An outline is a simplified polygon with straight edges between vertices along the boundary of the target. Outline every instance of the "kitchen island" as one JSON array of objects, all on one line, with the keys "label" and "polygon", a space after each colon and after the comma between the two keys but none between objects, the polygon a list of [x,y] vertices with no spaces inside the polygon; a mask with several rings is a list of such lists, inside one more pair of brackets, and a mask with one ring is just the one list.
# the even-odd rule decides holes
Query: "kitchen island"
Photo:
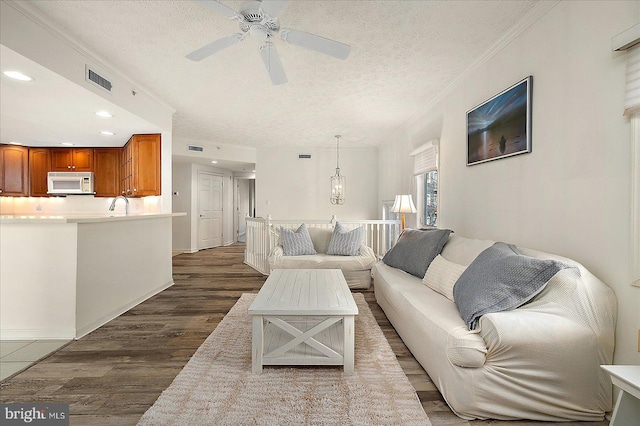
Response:
[{"label": "kitchen island", "polygon": [[171,256],[172,248],[172,218],[186,213],[149,213],[133,215],[103,215],[99,214],[36,216],[17,215],[0,216],[0,340],[70,339],[82,337],[150,297],[173,285]]}]

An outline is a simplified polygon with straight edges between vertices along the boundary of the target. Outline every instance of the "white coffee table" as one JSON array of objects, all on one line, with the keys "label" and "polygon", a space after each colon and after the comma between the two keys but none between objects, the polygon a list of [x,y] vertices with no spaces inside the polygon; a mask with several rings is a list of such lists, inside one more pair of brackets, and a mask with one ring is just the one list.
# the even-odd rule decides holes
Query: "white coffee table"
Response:
[{"label": "white coffee table", "polygon": [[613,384],[621,389],[611,418],[610,426],[636,426],[640,424],[640,365],[601,365],[601,368],[607,371],[610,375]]},{"label": "white coffee table", "polygon": [[344,365],[344,374],[352,374],[354,370],[354,319],[359,311],[342,273],[340,269],[276,269],[271,273],[247,311],[252,317],[252,372],[261,373],[263,365]]}]

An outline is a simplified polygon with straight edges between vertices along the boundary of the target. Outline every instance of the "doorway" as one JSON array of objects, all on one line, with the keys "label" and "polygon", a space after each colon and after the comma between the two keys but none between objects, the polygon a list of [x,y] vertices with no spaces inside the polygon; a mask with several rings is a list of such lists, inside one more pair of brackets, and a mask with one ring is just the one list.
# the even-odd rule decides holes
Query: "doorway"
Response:
[{"label": "doorway", "polygon": [[198,186],[198,207],[197,232],[198,250],[221,246],[222,240],[223,184],[223,177],[210,173],[198,171],[197,188]]},{"label": "doorway", "polygon": [[234,182],[234,232],[237,242],[246,242],[246,217],[255,217],[255,178],[247,178],[235,177]]}]

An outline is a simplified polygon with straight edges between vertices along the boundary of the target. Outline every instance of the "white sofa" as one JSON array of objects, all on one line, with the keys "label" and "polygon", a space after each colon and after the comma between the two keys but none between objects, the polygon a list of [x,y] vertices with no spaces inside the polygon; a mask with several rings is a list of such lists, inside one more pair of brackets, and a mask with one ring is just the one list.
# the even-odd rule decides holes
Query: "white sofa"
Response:
[{"label": "white sofa", "polygon": [[[504,420],[527,419],[546,421],[584,420],[589,421],[601,420],[612,405],[612,386],[609,377],[598,365],[612,363],[616,309],[616,302],[613,291],[578,263],[568,259],[532,250],[518,248],[524,256],[558,260],[576,267],[559,271],[533,300],[517,309],[487,314],[481,317],[477,329],[469,331],[454,302],[424,285],[421,279],[380,262],[375,265],[372,271],[377,302],[414,356],[425,369],[453,411],[464,419],[499,419]],[[468,266],[478,255],[495,242],[469,239],[451,234],[441,253],[446,260]]]},{"label": "white sofa", "polygon": [[359,254],[355,256],[343,256],[326,254],[333,231],[332,229],[316,228],[310,227],[309,233],[317,254],[313,255],[285,256],[282,245],[278,243],[271,251],[268,258],[270,269],[341,269],[350,288],[355,289],[368,289],[371,284],[371,269],[377,260],[374,251],[363,243],[360,247]]}]

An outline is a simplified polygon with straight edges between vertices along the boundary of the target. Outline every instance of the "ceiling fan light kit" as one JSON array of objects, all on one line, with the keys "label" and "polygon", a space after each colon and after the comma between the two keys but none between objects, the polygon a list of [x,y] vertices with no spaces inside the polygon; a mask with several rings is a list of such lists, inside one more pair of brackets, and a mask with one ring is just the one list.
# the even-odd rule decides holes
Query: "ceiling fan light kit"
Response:
[{"label": "ceiling fan light kit", "polygon": [[264,42],[259,46],[259,51],[271,80],[274,85],[284,84],[288,81],[285,72],[274,44],[271,40],[276,34],[280,34],[280,38],[286,42],[340,59],[346,59],[350,52],[350,46],[333,40],[299,30],[284,28],[280,29],[279,15],[287,6],[290,0],[274,0],[248,1],[242,4],[237,11],[215,0],[196,0],[200,3],[212,9],[223,16],[237,21],[242,33],[233,34],[207,44],[196,50],[186,55],[186,58],[195,61],[200,61],[229,47],[242,41],[247,37],[256,38]]}]

